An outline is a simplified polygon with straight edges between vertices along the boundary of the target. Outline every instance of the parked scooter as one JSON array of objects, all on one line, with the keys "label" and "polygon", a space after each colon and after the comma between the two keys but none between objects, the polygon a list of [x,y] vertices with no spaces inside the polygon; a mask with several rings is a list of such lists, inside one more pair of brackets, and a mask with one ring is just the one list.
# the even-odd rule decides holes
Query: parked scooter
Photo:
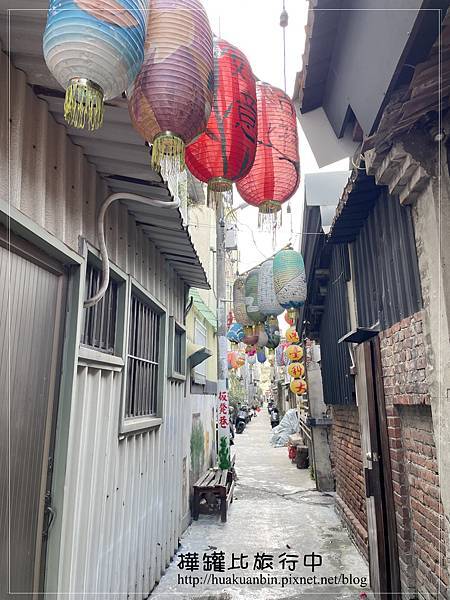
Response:
[{"label": "parked scooter", "polygon": [[241,407],[238,411],[237,413],[235,425],[235,429],[236,433],[241,434],[244,430],[246,426],[248,417],[248,413],[245,409]]}]

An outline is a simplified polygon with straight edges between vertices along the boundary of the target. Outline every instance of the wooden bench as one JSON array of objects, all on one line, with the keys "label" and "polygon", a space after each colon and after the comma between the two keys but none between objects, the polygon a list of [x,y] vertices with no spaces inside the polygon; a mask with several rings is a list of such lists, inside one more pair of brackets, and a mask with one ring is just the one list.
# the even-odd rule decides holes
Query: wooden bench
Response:
[{"label": "wooden bench", "polygon": [[[202,508],[207,507],[209,512],[213,512],[219,508],[222,522],[226,522],[227,518],[227,509],[233,500],[234,482],[233,470],[209,469],[194,485],[193,514],[193,519],[197,521]],[[202,506],[202,500],[205,501]]]}]

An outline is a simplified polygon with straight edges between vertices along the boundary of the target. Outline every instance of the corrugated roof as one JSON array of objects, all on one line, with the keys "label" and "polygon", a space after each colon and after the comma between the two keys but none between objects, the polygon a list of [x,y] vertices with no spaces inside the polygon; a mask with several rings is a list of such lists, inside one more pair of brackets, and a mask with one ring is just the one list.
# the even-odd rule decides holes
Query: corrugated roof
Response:
[{"label": "corrugated roof", "polygon": [[[69,136],[75,144],[81,146],[88,160],[93,164],[112,192],[127,192],[169,202],[173,199],[167,187],[158,173],[151,169],[149,149],[131,125],[126,99],[120,98],[106,102],[103,128],[94,132],[66,127],[63,115],[64,92],[48,70],[43,57],[42,46],[42,37],[45,26],[49,0],[0,0],[0,37],[3,48],[10,56],[14,65],[26,73],[28,82],[36,95],[47,102],[49,110],[57,122],[65,125]],[[195,249],[180,210],[165,210],[130,202],[124,202],[168,261],[187,284],[201,288],[209,288],[206,274]],[[11,25],[10,36],[8,36],[8,17]]]},{"label": "corrugated roof", "polygon": [[369,215],[380,192],[373,177],[366,174],[364,161],[360,161],[359,167],[353,170],[340,198],[328,237],[331,242],[336,243],[349,242],[354,241],[361,227],[364,223]]},{"label": "corrugated roof", "polygon": [[213,328],[217,332],[217,318],[216,313],[211,310],[204,301],[201,297],[199,291],[193,288],[189,292],[191,297],[193,298],[194,306],[202,315]]}]

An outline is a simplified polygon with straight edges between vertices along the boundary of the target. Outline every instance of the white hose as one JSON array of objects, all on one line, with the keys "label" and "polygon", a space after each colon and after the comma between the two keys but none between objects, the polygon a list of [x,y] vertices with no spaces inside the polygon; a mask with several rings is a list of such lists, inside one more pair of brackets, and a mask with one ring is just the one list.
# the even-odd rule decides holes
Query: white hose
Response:
[{"label": "white hose", "polygon": [[100,209],[98,217],[98,228],[99,246],[102,262],[102,281],[98,291],[94,296],[84,301],[84,307],[88,308],[99,302],[103,297],[109,285],[110,271],[109,261],[105,239],[104,223],[107,210],[112,203],[117,200],[130,200],[161,208],[176,209],[180,207],[180,199],[169,202],[157,200],[130,193],[113,193],[105,199]]}]

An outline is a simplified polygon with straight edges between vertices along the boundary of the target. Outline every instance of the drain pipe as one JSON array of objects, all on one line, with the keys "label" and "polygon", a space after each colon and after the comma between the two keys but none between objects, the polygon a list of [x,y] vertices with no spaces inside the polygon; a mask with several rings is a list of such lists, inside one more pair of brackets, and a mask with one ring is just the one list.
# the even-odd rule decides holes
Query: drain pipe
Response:
[{"label": "drain pipe", "polygon": [[180,200],[178,199],[171,202],[162,201],[144,197],[136,194],[128,193],[113,193],[106,198],[101,207],[99,212],[97,225],[98,229],[99,246],[102,262],[102,280],[98,292],[90,298],[84,301],[84,308],[88,308],[93,306],[99,302],[103,297],[109,285],[110,273],[110,268],[109,261],[105,239],[105,215],[110,205],[117,200],[129,200],[155,207],[175,210],[180,207]]}]

